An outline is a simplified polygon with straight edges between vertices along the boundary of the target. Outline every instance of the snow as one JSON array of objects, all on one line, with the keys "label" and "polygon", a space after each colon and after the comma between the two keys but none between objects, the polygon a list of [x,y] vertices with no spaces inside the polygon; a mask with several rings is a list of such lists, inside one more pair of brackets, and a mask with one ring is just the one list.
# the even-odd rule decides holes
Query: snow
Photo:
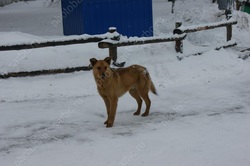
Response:
[{"label": "snow", "polygon": [[179,29],[184,32],[185,31],[192,31],[196,29],[199,30],[204,30],[204,27],[217,27],[221,25],[225,25],[229,23],[234,24],[236,22],[237,24],[237,21],[233,19],[228,19],[230,20],[222,21],[214,23],[205,24],[195,25],[187,27],[186,27],[182,25],[182,26],[177,29]]},{"label": "snow", "polygon": [[117,40],[113,40],[109,39],[102,40],[102,42],[106,42],[108,43],[115,44],[132,43],[136,43],[138,42],[143,43],[148,41],[159,40],[173,40],[173,41],[177,39],[185,38],[186,34],[185,33],[180,35],[176,34],[167,34],[159,36],[147,37],[129,37],[129,38],[126,36],[120,36],[120,38],[117,42]]},{"label": "snow", "polygon": [[84,35],[75,35],[64,37],[41,37],[28,34],[19,32],[2,32],[0,34],[2,41],[0,41],[1,46],[9,46],[26,44],[28,45],[36,43],[38,43],[57,42],[73,40],[86,40],[92,38],[103,38],[103,39],[107,38],[109,39],[119,35],[117,32],[111,33],[108,32],[104,34],[94,35],[82,34]]},{"label": "snow", "polygon": [[[246,166],[250,165],[250,102],[250,60],[238,58],[241,53],[237,49],[249,47],[250,43],[250,15],[235,10],[232,17],[239,22],[233,26],[233,41],[238,43],[238,47],[216,50],[212,49],[225,42],[226,28],[221,28],[188,34],[184,42],[184,55],[175,52],[174,42],[125,47],[118,48],[118,62],[126,61],[126,65],[139,64],[146,67],[157,89],[159,96],[150,94],[152,105],[149,117],[133,116],[136,106],[134,99],[127,94],[120,98],[114,127],[107,129],[103,123],[106,119],[106,113],[104,104],[96,89],[92,73],[88,71],[46,76],[0,79],[0,165],[9,166],[56,166],[109,165],[113,166],[142,165],[168,165],[172,166],[193,165],[216,166],[226,165],[231,166],[239,165]],[[0,27],[1,45],[27,43],[34,41],[64,39],[61,26],[55,27],[50,24],[56,14],[60,14],[60,7],[44,7],[44,0],[37,0],[26,3],[21,2],[8,5],[0,9],[0,22],[4,22]],[[16,51],[0,51],[0,73],[82,66],[88,66],[90,58],[104,59],[108,54],[108,49],[99,49],[96,43],[91,43]],[[176,1],[174,14],[171,14],[171,4],[163,0],[153,0],[155,36],[161,37],[171,34],[177,20],[183,22],[185,26],[198,25],[216,22],[225,21],[225,16],[221,16],[217,5],[206,0]],[[200,56],[184,56],[207,50]],[[186,57],[179,62],[176,56]]]}]

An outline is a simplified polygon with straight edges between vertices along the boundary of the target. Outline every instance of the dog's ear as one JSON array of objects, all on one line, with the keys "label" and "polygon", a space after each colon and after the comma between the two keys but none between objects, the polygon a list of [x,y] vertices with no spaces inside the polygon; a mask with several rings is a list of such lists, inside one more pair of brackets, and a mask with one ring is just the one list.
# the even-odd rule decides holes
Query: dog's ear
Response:
[{"label": "dog's ear", "polygon": [[107,57],[103,60],[106,61],[110,66],[111,62],[111,57]]},{"label": "dog's ear", "polygon": [[98,60],[94,58],[92,58],[91,57],[90,62],[92,66],[93,68],[94,66],[97,62]]}]

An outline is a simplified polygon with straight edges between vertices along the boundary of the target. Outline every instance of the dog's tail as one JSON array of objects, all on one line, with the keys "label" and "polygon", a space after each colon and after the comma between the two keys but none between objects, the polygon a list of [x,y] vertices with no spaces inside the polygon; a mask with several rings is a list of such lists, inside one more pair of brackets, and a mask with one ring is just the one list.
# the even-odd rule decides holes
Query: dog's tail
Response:
[{"label": "dog's tail", "polygon": [[158,95],[158,94],[153,82],[151,80],[150,89],[153,94]]},{"label": "dog's tail", "polygon": [[148,71],[145,67],[142,67],[143,71],[143,75],[146,76],[147,79],[149,79],[149,83],[151,83],[146,85],[149,85],[149,88],[152,93],[156,95],[158,95],[157,91],[152,80]]}]

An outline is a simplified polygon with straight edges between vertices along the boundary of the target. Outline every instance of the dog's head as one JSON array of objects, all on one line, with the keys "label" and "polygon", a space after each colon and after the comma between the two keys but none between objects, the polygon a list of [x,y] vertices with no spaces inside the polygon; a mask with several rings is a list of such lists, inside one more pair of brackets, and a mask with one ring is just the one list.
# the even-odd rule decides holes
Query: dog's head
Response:
[{"label": "dog's head", "polygon": [[99,78],[106,79],[104,78],[110,77],[111,71],[110,69],[111,59],[110,57],[107,57],[103,60],[98,60],[94,58],[91,58],[90,60],[91,66],[92,64],[94,76],[97,76]]}]

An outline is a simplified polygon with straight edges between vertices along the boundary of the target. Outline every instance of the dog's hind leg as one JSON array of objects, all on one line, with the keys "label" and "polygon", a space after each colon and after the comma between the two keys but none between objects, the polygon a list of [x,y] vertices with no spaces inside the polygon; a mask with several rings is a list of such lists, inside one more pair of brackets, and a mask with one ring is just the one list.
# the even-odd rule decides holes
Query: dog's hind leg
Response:
[{"label": "dog's hind leg", "polygon": [[142,103],[142,100],[139,95],[136,89],[132,89],[130,90],[129,91],[130,95],[134,98],[136,99],[138,106],[137,111],[133,113],[135,114],[133,115],[140,115]]},{"label": "dog's hind leg", "polygon": [[142,115],[143,117],[148,116],[150,110],[151,102],[151,101],[148,95],[148,91],[138,90],[140,91],[138,91],[140,96],[144,101],[146,105],[146,109],[144,113]]}]

